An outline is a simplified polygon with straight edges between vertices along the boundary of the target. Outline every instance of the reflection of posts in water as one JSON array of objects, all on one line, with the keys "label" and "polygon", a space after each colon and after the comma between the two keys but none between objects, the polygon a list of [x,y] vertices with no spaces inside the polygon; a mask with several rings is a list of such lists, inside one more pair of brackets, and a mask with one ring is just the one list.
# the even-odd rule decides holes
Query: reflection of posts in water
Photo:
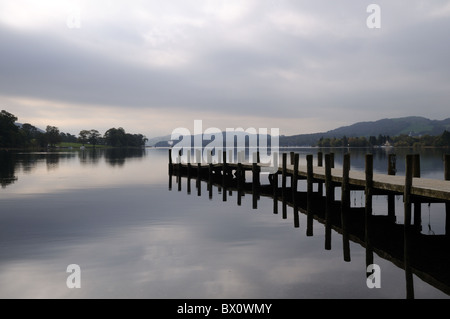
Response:
[{"label": "reflection of posts in water", "polygon": [[406,155],[406,171],[405,175],[404,198],[404,262],[406,285],[407,295],[407,299],[414,299],[414,292],[412,280],[412,272],[410,264],[410,246],[411,224],[411,192],[413,177],[413,155]]},{"label": "reflection of posts in water", "polygon": [[[388,215],[390,219],[394,222],[396,221],[395,210],[395,195],[393,194],[388,194]],[[388,157],[388,175],[396,175],[396,155],[394,154],[389,154]]]},{"label": "reflection of posts in water", "polygon": [[325,224],[325,249],[330,251],[331,247],[331,235],[332,215],[331,217],[332,209],[332,198],[331,194],[333,191],[331,176],[331,158],[330,154],[325,154],[325,181],[326,201]]},{"label": "reflection of posts in water", "polygon": [[348,154],[344,154],[343,167],[343,175],[341,189],[341,220],[343,244],[344,256],[344,261],[350,261],[350,249],[348,232],[347,227],[347,221],[348,215],[350,208],[350,187],[349,182],[350,160],[350,154],[346,153]]},{"label": "reflection of posts in water", "polygon": [[[450,181],[450,155],[446,154],[445,156],[444,154],[444,180],[449,181]],[[445,202],[446,215],[445,232],[446,236],[450,236],[450,201]]]},{"label": "reflection of posts in water", "polygon": [[373,252],[371,240],[370,235],[371,237],[371,231],[372,207],[373,183],[373,154],[366,154],[365,159],[365,177],[366,181],[365,190],[365,231],[366,253],[366,267],[373,264]]},{"label": "reflection of posts in water", "polygon": [[295,152],[294,159],[294,166],[292,180],[292,201],[293,205],[294,223],[294,227],[297,228],[299,227],[299,214],[297,197],[298,179],[299,156],[299,155],[300,154],[296,153]]},{"label": "reflection of posts in water", "polygon": [[306,232],[307,236],[313,236],[313,212],[312,208],[313,204],[313,155],[308,155],[306,156],[307,162],[307,228]]}]

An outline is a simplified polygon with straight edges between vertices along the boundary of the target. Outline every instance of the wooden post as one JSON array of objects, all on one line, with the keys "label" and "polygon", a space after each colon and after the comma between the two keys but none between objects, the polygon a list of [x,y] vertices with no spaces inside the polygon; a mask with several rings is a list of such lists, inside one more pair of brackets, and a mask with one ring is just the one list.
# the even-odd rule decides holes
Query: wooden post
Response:
[{"label": "wooden post", "polygon": [[412,282],[412,273],[410,263],[410,251],[411,247],[410,243],[411,233],[411,192],[413,180],[413,173],[414,159],[413,155],[407,155],[406,158],[405,187],[404,185],[404,265],[406,281],[407,298],[410,299],[414,298],[414,292]]},{"label": "wooden post", "polygon": [[[318,162],[317,166],[319,167],[323,167],[323,154],[322,152],[318,152],[317,157],[317,162]],[[323,184],[324,183],[320,182],[318,184],[318,195],[319,197],[323,196]]]},{"label": "wooden post", "polygon": [[290,165],[294,165],[295,158],[295,154],[294,152],[290,152]]},{"label": "wooden post", "polygon": [[260,176],[259,177],[260,172],[260,168],[257,163],[253,163],[252,166],[252,173],[253,177],[252,186],[252,195],[253,205],[253,209],[257,209],[257,203],[259,190]]},{"label": "wooden post", "polygon": [[373,154],[366,154],[365,159],[365,177],[366,181],[365,190],[365,231],[366,253],[366,267],[373,264],[373,252],[371,240],[371,231],[372,209],[373,182]]},{"label": "wooden post", "polygon": [[226,152],[225,150],[222,154],[223,158],[222,163],[222,185],[223,189],[222,194],[222,198],[224,202],[227,200],[227,165]]},{"label": "wooden post", "polygon": [[169,175],[172,175],[173,174],[173,170],[172,155],[172,149],[169,149],[169,166],[168,164],[169,170]]},{"label": "wooden post", "polygon": [[299,227],[299,216],[297,198],[298,177],[299,158],[299,154],[295,152],[294,159],[294,167],[292,179],[292,200],[293,204],[294,222],[294,227],[297,228]]},{"label": "wooden post", "polygon": [[209,199],[212,199],[213,195],[212,189],[213,189],[212,183],[213,169],[213,165],[211,161],[208,168],[208,183]]},{"label": "wooden post", "polygon": [[332,185],[331,176],[331,158],[330,154],[325,154],[325,180],[326,202],[325,225],[325,250],[331,250],[331,227],[332,223],[331,216],[332,209],[331,204],[332,204],[331,195],[332,188],[331,183]]},{"label": "wooden post", "polygon": [[350,187],[349,182],[350,160],[350,154],[346,153],[348,154],[344,154],[343,167],[343,175],[341,189],[341,220],[343,244],[344,256],[344,261],[348,262],[351,260],[350,255],[350,248],[348,232],[347,227],[347,217],[350,207]]},{"label": "wooden post", "polygon": [[[190,152],[191,151],[187,152],[187,194],[191,194],[191,167],[190,156]],[[197,186],[198,188],[198,185]]]},{"label": "wooden post", "polygon": [[444,157],[444,180],[450,180],[450,154],[445,154]]},{"label": "wooden post", "polygon": [[294,161],[293,163],[294,167],[293,172],[291,190],[292,188],[292,201],[294,209],[294,210],[299,207],[297,207],[297,201],[296,199],[297,195],[298,179],[298,174],[299,158],[299,154],[295,154],[294,157]]},{"label": "wooden post", "polygon": [[330,161],[331,165],[331,168],[334,168],[335,166],[335,158],[334,154],[335,155],[334,153],[330,153],[331,163]]},{"label": "wooden post", "polygon": [[307,162],[307,228],[306,235],[309,236],[313,236],[313,181],[313,155],[308,155],[306,156]]},{"label": "wooden post", "polygon": [[278,171],[273,174],[273,212],[274,214],[278,214],[278,182],[279,176]]},{"label": "wooden post", "polygon": [[411,225],[411,193],[413,178],[413,156],[411,155],[407,155],[406,158],[406,171],[405,175],[404,198],[404,221],[405,229],[409,226]]},{"label": "wooden post", "polygon": [[[450,236],[450,201],[447,201],[445,204],[446,213],[445,232],[446,236]],[[446,154],[444,157],[444,178],[446,181],[450,181],[450,155]]]},{"label": "wooden post", "polygon": [[201,163],[198,163],[197,166],[197,195],[200,196],[201,196]]},{"label": "wooden post", "polygon": [[[390,219],[391,219],[394,223],[396,219],[395,212],[395,195],[391,194],[388,194],[388,215]],[[394,154],[389,154],[388,157],[388,175],[396,175],[396,155]]]},{"label": "wooden post", "polygon": [[181,191],[181,175],[182,167],[181,158],[179,154],[178,158],[177,163],[178,161],[178,170],[177,175],[178,187],[178,191]]},{"label": "wooden post", "polygon": [[242,163],[241,163],[238,158],[238,163],[236,175],[237,179],[237,202],[238,206],[241,206],[242,191],[243,183],[242,179],[243,171]]},{"label": "wooden post", "polygon": [[323,167],[323,154],[322,152],[318,152],[317,157],[318,163],[318,167]]},{"label": "wooden post", "polygon": [[286,208],[287,210],[286,203],[286,178],[287,172],[286,174],[287,166],[287,154],[285,153],[283,153],[282,160],[282,218],[285,219],[287,218],[287,213]]},{"label": "wooden post", "polygon": [[[419,202],[415,202],[414,205],[414,220],[413,224],[420,232],[421,228],[421,203]],[[415,178],[419,178],[421,177],[420,166],[420,155],[418,154],[414,154],[413,159],[413,177]]]}]

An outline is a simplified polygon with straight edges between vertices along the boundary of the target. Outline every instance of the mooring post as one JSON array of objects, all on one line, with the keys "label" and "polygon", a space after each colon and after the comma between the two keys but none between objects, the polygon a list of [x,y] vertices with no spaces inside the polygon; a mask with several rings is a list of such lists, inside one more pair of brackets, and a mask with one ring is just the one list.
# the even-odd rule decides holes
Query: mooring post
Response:
[{"label": "mooring post", "polygon": [[414,291],[412,283],[412,274],[410,262],[410,252],[411,247],[410,243],[411,233],[411,192],[413,180],[414,166],[414,155],[407,155],[406,158],[405,187],[404,185],[404,265],[406,281],[407,294],[407,298],[410,299],[414,298]]},{"label": "mooring post", "polygon": [[273,175],[273,182],[272,180],[273,186],[273,212],[274,214],[278,214],[278,178],[279,180],[278,167],[277,170]]},{"label": "mooring post", "polygon": [[177,179],[178,185],[178,191],[181,191],[181,176],[182,166],[181,159],[181,155],[178,155],[177,161],[178,165]]},{"label": "mooring post", "polygon": [[370,238],[371,232],[372,208],[373,183],[373,154],[366,154],[365,159],[365,177],[366,181],[365,188],[365,231],[366,253],[366,267],[373,264],[373,251],[371,242]]},{"label": "mooring post", "polygon": [[[446,154],[445,156],[444,154],[444,180],[449,181],[450,181],[450,154]],[[445,202],[446,215],[445,232],[446,236],[450,236],[450,201]]]},{"label": "mooring post", "polygon": [[342,224],[344,257],[344,261],[350,261],[350,247],[347,226],[347,219],[350,208],[350,185],[349,181],[350,163],[350,154],[346,153],[343,160],[343,175],[341,189],[341,224]]},{"label": "mooring post", "polygon": [[[414,204],[414,220],[413,224],[420,232],[421,228],[421,205],[420,201],[415,201]],[[420,163],[420,155],[418,154],[414,154],[413,159],[413,178],[420,178],[421,176]]]},{"label": "mooring post", "polygon": [[260,172],[260,168],[258,164],[257,163],[253,163],[252,166],[252,173],[253,177],[252,184],[252,195],[253,205],[253,209],[257,209],[257,203],[259,190],[260,176],[259,177]]},{"label": "mooring post", "polygon": [[297,198],[298,179],[299,159],[299,154],[295,152],[294,159],[294,166],[292,180],[292,200],[293,204],[294,222],[294,227],[297,228],[299,227],[299,216]]},{"label": "mooring post", "polygon": [[225,150],[222,154],[223,157],[222,162],[222,185],[223,189],[222,194],[222,198],[224,202],[227,200],[227,165],[226,152]]},{"label": "mooring post", "polygon": [[170,147],[168,154],[169,152],[169,166],[168,164],[169,170],[169,175],[172,175],[173,174],[173,170],[172,155],[172,150]]},{"label": "mooring post", "polygon": [[211,161],[208,166],[208,183],[209,199],[212,199],[213,195],[212,189],[213,189],[212,183],[213,171],[213,165]]},{"label": "mooring post", "polygon": [[407,155],[406,158],[406,170],[405,175],[404,198],[404,221],[405,229],[411,225],[411,193],[413,178],[413,156],[411,155]]},{"label": "mooring post", "polygon": [[[189,150],[186,155],[187,155],[187,194],[191,194],[191,167],[190,156],[191,154]],[[198,188],[198,185],[197,186]]]},{"label": "mooring post", "polygon": [[307,226],[306,235],[309,236],[313,236],[313,181],[313,155],[308,155],[306,156],[307,164]]},{"label": "mooring post", "polygon": [[201,196],[201,163],[198,163],[197,166],[197,195],[200,196]]},{"label": "mooring post", "polygon": [[294,152],[290,152],[290,165],[294,165],[295,158],[295,154]]},{"label": "mooring post", "polygon": [[237,183],[237,202],[238,206],[241,206],[242,188],[243,186],[242,178],[243,172],[242,164],[238,155],[237,173],[236,171]]},{"label": "mooring post", "polygon": [[330,153],[330,157],[331,159],[330,164],[331,162],[331,168],[334,168],[335,166],[335,155],[334,153]]},{"label": "mooring post", "polygon": [[287,218],[287,214],[286,199],[286,189],[287,161],[287,154],[285,153],[283,153],[282,160],[282,218],[285,219]]},{"label": "mooring post", "polygon": [[[394,222],[395,222],[396,218],[395,213],[395,195],[393,194],[388,194],[388,215],[390,219]],[[388,157],[388,175],[396,175],[396,155],[394,154],[389,154]]]},{"label": "mooring post", "polygon": [[299,158],[299,154],[295,154],[293,163],[294,167],[293,172],[291,190],[292,188],[292,201],[294,209],[294,211],[297,207],[297,202],[296,198],[298,185],[298,174]]},{"label": "mooring post", "polygon": [[[323,167],[323,154],[322,152],[318,152],[317,155],[317,166],[319,167]],[[323,184],[324,183],[320,182],[318,184],[318,195],[319,197],[323,196]]]},{"label": "mooring post", "polygon": [[332,223],[331,216],[332,209],[331,206],[332,202],[331,195],[332,190],[331,183],[332,183],[331,178],[331,158],[330,154],[325,154],[325,180],[326,202],[325,225],[325,250],[331,250],[331,227]]}]

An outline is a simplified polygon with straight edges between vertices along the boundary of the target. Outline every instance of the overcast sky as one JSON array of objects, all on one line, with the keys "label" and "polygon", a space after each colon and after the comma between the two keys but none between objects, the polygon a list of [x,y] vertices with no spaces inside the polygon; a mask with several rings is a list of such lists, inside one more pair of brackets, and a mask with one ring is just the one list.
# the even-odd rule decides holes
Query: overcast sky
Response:
[{"label": "overcast sky", "polygon": [[[97,129],[102,133],[109,128],[122,126],[129,133],[144,133],[148,138],[169,134],[177,127],[192,129],[194,119],[203,120],[203,127],[234,128],[279,128],[282,135],[320,132],[356,122],[414,115],[437,119],[450,118],[450,1],[392,0],[387,1],[335,0],[225,0],[105,1],[74,0],[0,1],[0,107],[16,115],[21,123],[28,122],[42,128],[48,125],[58,126],[60,130],[77,135],[81,129]],[[373,2],[381,7],[381,29],[370,29],[367,25],[367,8]]]}]

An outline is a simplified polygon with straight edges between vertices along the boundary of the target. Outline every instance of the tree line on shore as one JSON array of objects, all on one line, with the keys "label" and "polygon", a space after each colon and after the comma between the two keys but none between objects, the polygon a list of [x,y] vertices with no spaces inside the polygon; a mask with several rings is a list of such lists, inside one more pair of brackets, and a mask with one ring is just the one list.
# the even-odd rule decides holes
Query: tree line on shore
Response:
[{"label": "tree line on shore", "polygon": [[406,147],[450,147],[450,132],[445,130],[442,135],[436,136],[427,135],[419,136],[412,136],[404,134],[393,137],[382,135],[381,134],[377,137],[371,135],[369,138],[363,137],[348,137],[344,136],[341,138],[322,138],[318,141],[316,146],[323,147],[370,147],[383,146]]},{"label": "tree line on shore", "polygon": [[0,147],[5,148],[41,148],[54,147],[61,143],[80,143],[83,145],[88,144],[93,146],[102,145],[114,147],[140,147],[145,146],[147,139],[143,134],[132,134],[128,133],[122,128],[111,128],[105,132],[103,136],[95,129],[80,131],[78,137],[72,134],[61,132],[58,127],[47,125],[45,132],[28,123],[20,125],[16,125],[17,117],[3,109],[0,113]]}]

